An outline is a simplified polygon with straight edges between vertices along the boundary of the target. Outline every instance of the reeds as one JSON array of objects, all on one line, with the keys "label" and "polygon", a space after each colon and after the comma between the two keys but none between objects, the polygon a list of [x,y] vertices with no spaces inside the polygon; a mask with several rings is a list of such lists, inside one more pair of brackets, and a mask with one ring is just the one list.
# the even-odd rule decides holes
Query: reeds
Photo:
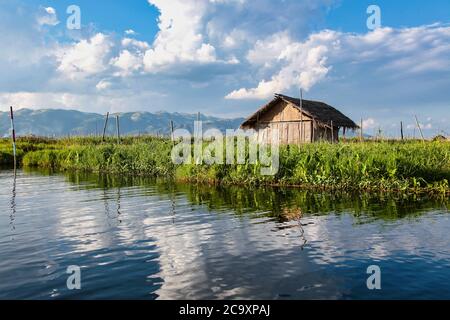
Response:
[{"label": "reeds", "polygon": [[[441,141],[429,142],[403,142],[341,143],[335,144],[321,143],[298,146],[280,147],[280,169],[275,176],[264,176],[260,174],[261,164],[221,165],[174,165],[171,160],[172,140],[152,137],[125,137],[118,146],[113,138],[102,143],[101,138],[92,138],[42,139],[19,139],[17,144],[19,160],[24,166],[50,168],[58,170],[80,170],[88,172],[99,172],[122,173],[171,178],[187,181],[230,184],[298,186],[331,189],[364,190],[407,191],[417,192],[426,191],[444,193],[449,193],[450,169],[450,143]],[[0,143],[0,164],[10,164],[12,154],[9,142],[3,139]]]}]

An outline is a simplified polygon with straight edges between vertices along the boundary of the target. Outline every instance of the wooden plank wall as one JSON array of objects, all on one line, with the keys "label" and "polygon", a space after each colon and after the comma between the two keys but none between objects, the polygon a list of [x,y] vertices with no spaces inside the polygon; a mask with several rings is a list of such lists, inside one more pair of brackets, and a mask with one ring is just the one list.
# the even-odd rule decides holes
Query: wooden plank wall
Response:
[{"label": "wooden plank wall", "polygon": [[312,140],[312,119],[311,119],[305,115],[302,116],[300,111],[295,107],[283,101],[264,114],[259,120],[258,126],[254,127],[257,132],[257,138],[260,143],[272,143],[272,132],[278,131],[279,135],[279,140],[281,144],[293,144],[310,143]]},{"label": "wooden plank wall", "polygon": [[[332,135],[329,127],[313,126],[313,120],[304,114],[302,115],[298,108],[283,101],[263,114],[260,118],[254,129],[257,132],[255,137],[259,143],[272,143],[272,132],[277,131],[279,134],[279,142],[282,144],[299,144],[323,141],[332,141]],[[334,127],[334,141],[337,142],[339,138],[339,129]]]}]

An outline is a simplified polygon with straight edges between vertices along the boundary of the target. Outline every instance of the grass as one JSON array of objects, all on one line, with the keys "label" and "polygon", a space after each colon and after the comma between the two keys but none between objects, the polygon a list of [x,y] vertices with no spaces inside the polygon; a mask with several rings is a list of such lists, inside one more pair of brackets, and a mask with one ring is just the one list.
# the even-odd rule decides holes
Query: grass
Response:
[{"label": "grass", "polygon": [[[103,143],[99,138],[87,138],[50,139],[26,138],[19,139],[17,146],[19,162],[26,167],[38,167],[59,170],[77,170],[89,172],[105,172],[121,174],[130,174],[172,178],[185,181],[226,184],[297,186],[328,189],[393,191],[449,193],[450,169],[450,143],[442,141],[426,142],[411,141],[403,142],[382,142],[360,143],[351,142],[335,144],[323,143],[299,146],[283,146],[280,151],[280,171],[274,176],[264,176],[260,174],[261,164],[223,165],[174,165],[171,160],[172,141],[166,139],[151,137],[126,137],[119,146],[112,138]],[[9,140],[3,139],[0,143],[0,164],[12,165],[11,145]]]}]

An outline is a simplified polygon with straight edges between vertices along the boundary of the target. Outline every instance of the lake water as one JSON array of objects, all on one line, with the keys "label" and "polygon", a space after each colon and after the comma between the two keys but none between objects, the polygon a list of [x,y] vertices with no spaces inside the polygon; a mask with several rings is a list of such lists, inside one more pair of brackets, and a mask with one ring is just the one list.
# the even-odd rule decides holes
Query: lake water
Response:
[{"label": "lake water", "polygon": [[[42,172],[18,172],[16,179],[11,171],[0,171],[0,299],[319,299],[450,299],[450,215],[447,208],[449,199],[375,194],[335,194],[288,189],[196,186],[139,178],[69,173],[53,174]],[[381,271],[381,290],[368,290],[367,285],[367,267],[378,265]],[[74,265],[81,268],[81,290],[68,290],[66,283],[68,278],[67,267]]]}]

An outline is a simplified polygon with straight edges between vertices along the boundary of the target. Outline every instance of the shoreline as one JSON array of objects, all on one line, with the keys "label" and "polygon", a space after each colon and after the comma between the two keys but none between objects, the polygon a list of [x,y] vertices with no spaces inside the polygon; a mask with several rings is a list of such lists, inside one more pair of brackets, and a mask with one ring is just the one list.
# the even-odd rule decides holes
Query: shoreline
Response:
[{"label": "shoreline", "polygon": [[[60,174],[73,173],[93,175],[106,175],[115,177],[138,178],[161,180],[168,182],[201,186],[228,187],[234,187],[258,189],[258,188],[289,189],[304,191],[312,191],[325,192],[335,194],[365,194],[369,193],[377,195],[381,194],[413,196],[424,196],[435,197],[439,196],[450,197],[450,188],[444,191],[436,189],[423,187],[414,189],[408,189],[404,190],[400,189],[360,188],[342,188],[338,186],[316,185],[309,185],[305,184],[301,185],[276,183],[253,184],[234,182],[235,183],[188,179],[179,179],[172,177],[166,177],[144,174],[143,173],[98,171],[74,169],[55,169],[44,167],[27,167],[19,166],[17,170],[37,172],[45,170],[52,174]],[[14,171],[13,167],[0,166],[0,170]]]},{"label": "shoreline", "polygon": [[[450,142],[375,142],[364,144],[349,142],[343,142],[336,144],[322,143],[298,146],[280,147],[280,171],[274,176],[261,176],[259,172],[261,166],[257,164],[227,165],[193,165],[176,165],[171,162],[170,153],[174,143],[168,139],[148,137],[126,137],[120,145],[108,141],[102,144],[97,138],[81,138],[59,139],[21,138],[18,142],[18,168],[45,168],[60,171],[74,171],[172,179],[172,181],[211,185],[223,185],[275,187],[330,191],[343,190],[351,192],[382,192],[416,194],[437,194],[450,195]],[[0,164],[12,167],[7,151],[9,140],[3,139],[0,144]]]}]

